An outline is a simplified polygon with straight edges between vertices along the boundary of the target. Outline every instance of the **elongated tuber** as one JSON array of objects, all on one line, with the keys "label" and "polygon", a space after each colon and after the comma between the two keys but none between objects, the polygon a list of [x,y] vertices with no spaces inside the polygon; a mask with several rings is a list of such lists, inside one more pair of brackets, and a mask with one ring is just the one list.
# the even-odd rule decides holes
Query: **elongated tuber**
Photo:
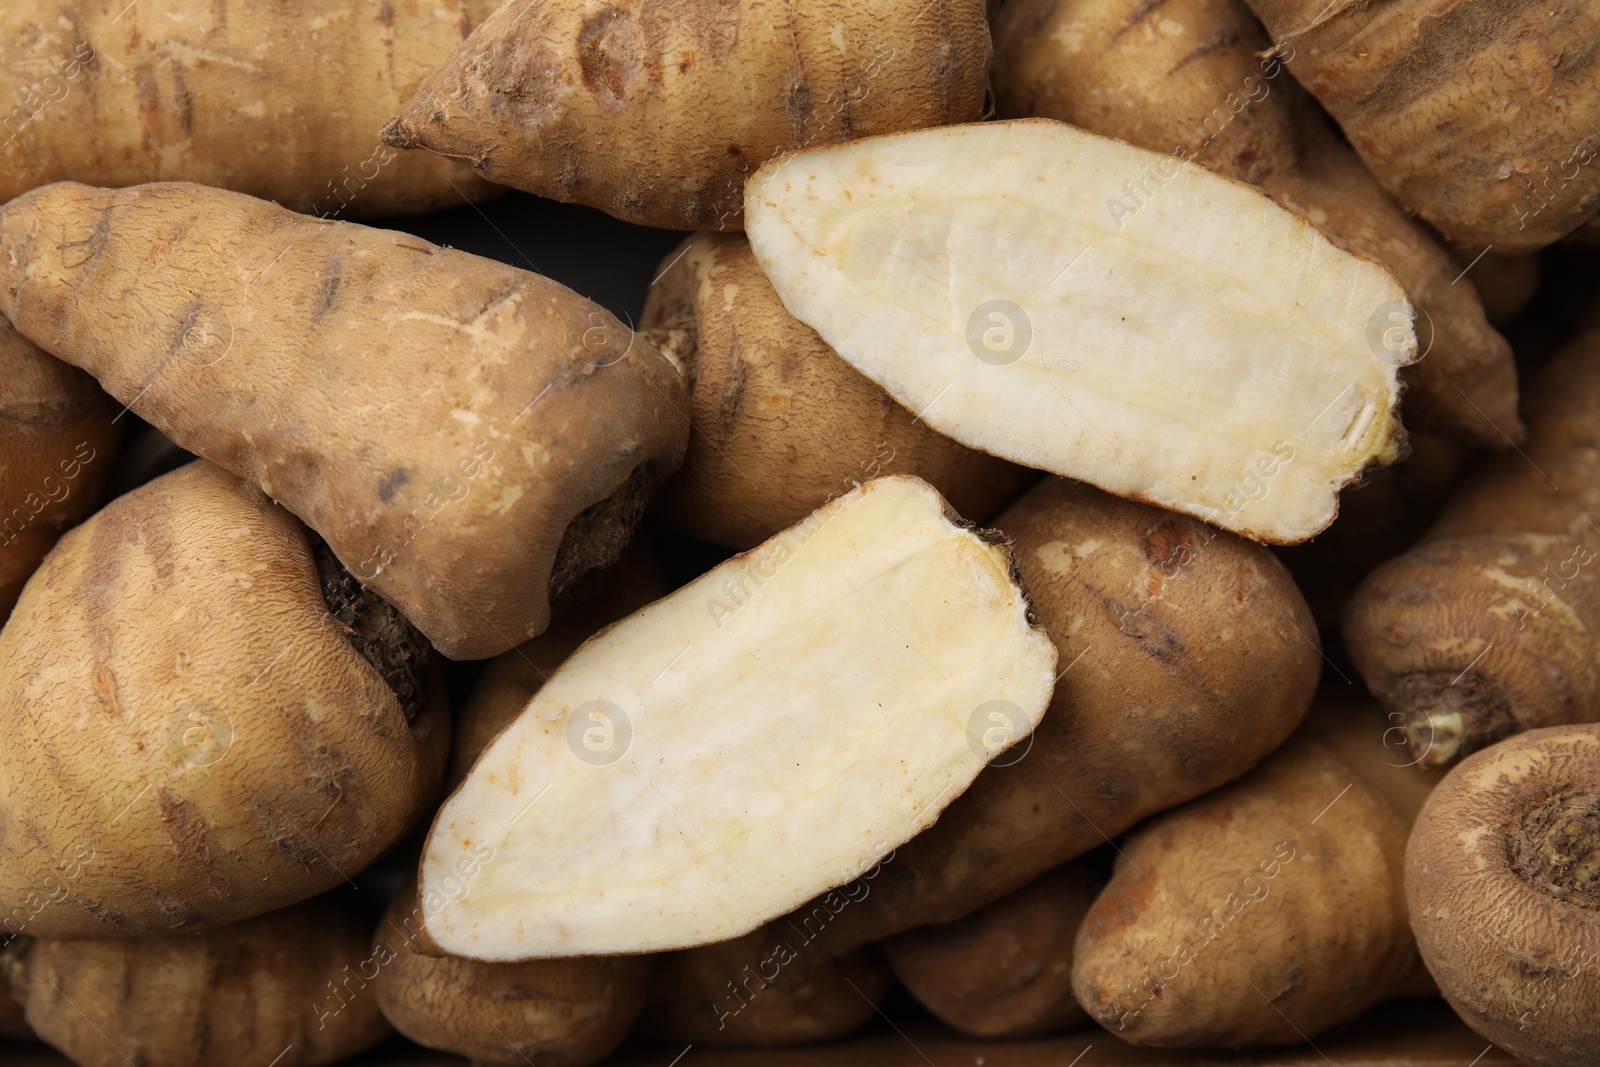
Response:
[{"label": "elongated tuber", "polygon": [[485,659],[543,631],[551,610],[587,574],[618,558],[653,491],[680,462],[688,433],[683,385],[666,360],[600,307],[538,275],[387,231],[313,220],[238,194],[173,183],[113,191],[60,183],[23,196],[0,209],[0,307],[34,343],[95,375],[110,393],[182,446],[259,485],[320,533],[356,578],[399,607],[446,657]]},{"label": "elongated tuber", "polygon": [[1151,820],[1121,843],[1112,880],[1090,909],[1077,938],[1072,980],[1079,1001],[1096,1020],[1128,1042],[1175,1047],[1251,1046],[1299,1043],[1404,990],[1417,959],[1402,888],[1407,835],[1440,772],[1417,768],[1381,710],[1364,698],[1324,695],[1296,736],[1255,771],[1223,789]]},{"label": "elongated tuber", "polygon": [[1104,844],[1151,814],[1200,796],[1245,773],[1292,734],[1312,700],[1321,663],[1315,626],[1289,575],[1268,549],[1187,518],[1115,498],[1082,484],[1047,478],[999,516],[995,523],[1009,537],[1037,616],[1056,644],[1059,667],[1050,709],[1029,740],[995,761],[933,826],[895,852],[861,901],[841,911],[785,975],[803,973],[805,963],[923,925],[956,921],[1026,884],[1046,871]]},{"label": "elongated tuber", "polygon": [[485,178],[544,196],[591,205],[630,222],[675,229],[739,230],[745,181],[754,170],[781,151],[880,133],[979,119],[984,106],[991,48],[983,0],[883,0],[870,6],[833,2],[772,7],[760,0],[739,0],[708,6],[697,0],[623,0],[603,7],[563,0],[503,4],[419,89],[382,133],[385,145],[426,149],[469,165]]},{"label": "elongated tuber", "polygon": [[0,203],[57,180],[120,187],[160,181],[185,181],[242,192],[324,217],[363,218],[432,211],[487,197],[495,187],[459,164],[436,156],[401,153],[378,142],[379,130],[427,73],[444,61],[497,5],[492,0],[276,0],[265,6],[232,0],[196,6],[183,0],[41,0],[0,8],[0,83],[11,98],[0,112]]},{"label": "elongated tuber", "polygon": [[327,896],[207,932],[137,939],[87,940],[35,940],[13,956],[12,990],[25,1006],[26,1019],[39,1036],[83,1067],[125,1067],[130,1063],[193,1067],[272,1063],[279,1067],[311,1067],[339,1062],[376,1044],[391,1033],[360,975],[368,960],[369,919]]},{"label": "elongated tuber", "polygon": [[[1409,301],[1386,268],[1336,247],[1308,223],[1254,189],[1199,167],[1047,120],[1016,120],[897,134],[797,153],[763,167],[747,186],[748,233],[758,260],[790,311],[850,362],[934,428],[970,446],[1133,498],[1188,513],[1261,541],[1305,540],[1333,521],[1338,491],[1369,465],[1391,463],[1401,455],[1397,369],[1417,354]],[[1123,186],[1159,169],[1165,184],[1134,213],[1115,220],[1104,206]],[[1196,278],[1204,278],[1208,298],[1196,299]]]},{"label": "elongated tuber", "polygon": [[952,521],[936,491],[917,479],[897,475],[868,482],[752,552],[734,558],[585,643],[541,688],[516,721],[495,739],[436,817],[419,869],[424,899],[476,848],[495,851],[468,894],[425,919],[426,933],[443,952],[489,961],[660,951],[710,944],[740,936],[834,886],[849,882],[935,819],[992,757],[1028,737],[1049,701],[1057,654],[1034,620],[1004,545]]},{"label": "elongated tuber", "polygon": [[1481,3],[1470,0],[1406,0],[1381,4],[1316,0],[1248,0],[1281,52],[1293,52],[1287,66],[1334,117],[1373,172],[1398,199],[1458,244],[1492,245],[1501,252],[1532,252],[1578,229],[1600,210],[1600,70],[1595,43],[1600,40],[1600,11],[1587,1],[1551,4]]}]

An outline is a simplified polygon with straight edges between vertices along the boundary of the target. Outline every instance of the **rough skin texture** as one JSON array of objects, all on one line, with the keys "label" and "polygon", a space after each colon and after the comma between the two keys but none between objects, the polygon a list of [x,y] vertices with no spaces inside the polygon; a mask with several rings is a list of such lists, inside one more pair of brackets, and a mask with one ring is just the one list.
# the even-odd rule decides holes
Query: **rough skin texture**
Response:
[{"label": "rough skin texture", "polygon": [[334,999],[333,988],[352,989],[350,975],[366,957],[370,921],[331,898],[321,898],[208,932],[158,938],[72,941],[36,940],[21,953],[11,981],[15,995],[25,1003],[27,1020],[40,1037],[83,1067],[125,1067],[129,1064],[192,1067],[274,1063],[274,1067],[310,1067],[338,1062],[372,1047],[391,1033],[371,995],[352,995],[347,1003]]},{"label": "rough skin texture", "polygon": [[597,576],[597,586],[585,602],[557,618],[544,633],[489,661],[455,720],[453,732],[454,742],[446,779],[450,787],[460,783],[486,746],[521,713],[548,677],[585,641],[611,624],[669,593],[650,545],[643,541],[634,541],[617,565]]},{"label": "rough skin texture", "polygon": [[1536,727],[1600,719],[1600,660],[1594,636],[1600,625],[1600,580],[1600,443],[1594,435],[1594,412],[1600,404],[1600,331],[1577,339],[1526,385],[1524,408],[1533,432],[1520,453],[1496,458],[1462,485],[1421,544],[1371,573],[1351,603],[1344,627],[1346,647],[1369,688],[1388,708],[1404,717],[1415,754],[1430,763],[1444,764],[1514,732]]},{"label": "rough skin texture", "polygon": [[1470,757],[1453,770],[1428,800],[1406,852],[1406,891],[1419,948],[1441,990],[1466,1024],[1532,1067],[1586,1067],[1594,1062],[1600,1035],[1600,857],[1600,725],[1535,729]]},{"label": "rough skin texture", "polygon": [[343,219],[433,211],[490,196],[495,188],[467,169],[442,158],[401,154],[378,143],[378,131],[427,73],[444,61],[496,6],[495,0],[279,0],[265,5],[226,0],[200,5],[178,0],[38,0],[0,7],[0,86],[0,204],[38,186],[65,180],[115,187],[158,181],[191,181],[277,201],[296,211]]},{"label": "rough skin texture", "polygon": [[1600,63],[1600,7],[1591,0],[1560,0],[1550,3],[1486,3],[1475,0],[1335,0],[1247,0],[1282,51],[1294,50],[1288,67],[1335,118],[1375,175],[1399,200],[1460,245],[1492,245],[1500,252],[1532,252],[1579,228],[1600,210]]},{"label": "rough skin texture", "polygon": [[1074,941],[1080,924],[1105,881],[1099,861],[1092,857],[1056,868],[1016,891],[956,922],[923,927],[892,937],[884,944],[894,973],[916,1000],[946,1024],[975,1037],[1012,1038],[1042,1035],[1071,1028],[1087,1019],[1073,995],[1071,980]]},{"label": "rough skin texture", "polygon": [[63,183],[27,194],[0,209],[0,307],[34,343],[94,374],[110,392],[181,445],[260,486],[320,533],[349,571],[396,606],[448,657],[488,658],[544,630],[551,606],[587,571],[614,563],[650,492],[680,464],[688,433],[684,387],[667,361],[601,308],[547,278],[387,231],[314,220],[238,194],[173,183],[110,191]]},{"label": "rough skin texture", "polygon": [[[1003,7],[996,23],[996,90],[1002,115],[1052,117],[1156,151],[1170,152],[1258,186],[1355,250],[1390,266],[1416,306],[1420,361],[1404,369],[1406,425],[1504,450],[1523,435],[1517,412],[1517,385],[1510,347],[1490,325],[1472,287],[1455,283],[1464,268],[1434,234],[1407,216],[1326,122],[1278,60],[1260,58],[1271,45],[1241,0],[1178,0],[1157,4],[1128,0],[1014,0]],[[1160,195],[1153,184],[1144,195]]]},{"label": "rough skin texture", "polygon": [[83,519],[101,503],[121,432],[116,405],[89,376],[41,351],[15,332],[6,320],[0,316],[0,368],[4,385],[0,389],[0,622],[8,615],[24,584],[62,531]]},{"label": "rough skin texture", "polygon": [[1324,695],[1296,736],[1252,773],[1225,788],[1146,823],[1121,844],[1112,880],[1090,909],[1077,938],[1072,981],[1079,1002],[1102,1025],[1129,1042],[1172,1047],[1296,1045],[1390,997],[1406,991],[1416,960],[1403,891],[1404,844],[1423,801],[1442,773],[1409,766],[1410,756],[1379,708],[1363,698]]},{"label": "rough skin texture", "polygon": [[749,963],[767,944],[799,944],[805,933],[783,922],[717,945],[664,954],[652,979],[650,996],[640,1023],[640,1033],[659,1040],[709,1046],[775,1046],[823,1041],[846,1037],[874,1019],[893,982],[888,967],[875,947],[827,960],[809,971],[798,985],[786,989],[775,982],[787,957],[774,951],[755,966]]},{"label": "rough skin texture", "polygon": [[1315,627],[1287,572],[1266,548],[1184,517],[1110,496],[1083,484],[1052,478],[1035,487],[996,519],[996,526],[1015,541],[1013,552],[1039,620],[1057,645],[1059,676],[1052,701],[1029,746],[986,769],[930,828],[886,859],[868,897],[840,913],[805,956],[814,960],[915,927],[959,919],[1127,829],[1148,815],[1202,795],[1245,773],[1289,737],[1311,703],[1321,663]]},{"label": "rough skin texture", "polygon": [[974,120],[983,112],[991,50],[983,0],[886,0],[870,5],[782,0],[618,0],[614,5],[575,0],[504,3],[421,87],[382,133],[385,145],[425,149],[468,164],[490,180],[563,201],[588,204],[628,221],[674,229],[738,230],[742,225],[744,181],[756,168],[782,151],[880,133]]},{"label": "rough skin texture", "polygon": [[583,1067],[603,1059],[624,1040],[644,1004],[654,957],[599,957],[493,964],[419,952],[420,912],[414,883],[406,885],[391,904],[373,939],[372,958],[379,967],[373,993],[384,1015],[399,1032],[420,1044],[470,1057],[474,1064],[552,1067]]},{"label": "rough skin texture", "polygon": [[685,464],[663,490],[658,509],[666,519],[697,538],[741,550],[755,546],[861,482],[881,474],[912,473],[933,484],[959,514],[984,523],[1039,475],[941,436],[841,358],[810,328],[788,314],[741,235],[694,235],[663,261],[664,271],[651,288],[640,329],[682,364],[689,388],[693,429]]},{"label": "rough skin texture", "polygon": [[0,924],[10,933],[66,938],[149,936],[215,927],[287,906],[345,881],[402,839],[435,799],[448,749],[448,715],[436,673],[427,678],[425,703],[411,718],[377,669],[352,644],[351,631],[330,616],[305,528],[255,488],[199,460],[118,499],[67,535],[28,583],[0,642],[0,842]]}]

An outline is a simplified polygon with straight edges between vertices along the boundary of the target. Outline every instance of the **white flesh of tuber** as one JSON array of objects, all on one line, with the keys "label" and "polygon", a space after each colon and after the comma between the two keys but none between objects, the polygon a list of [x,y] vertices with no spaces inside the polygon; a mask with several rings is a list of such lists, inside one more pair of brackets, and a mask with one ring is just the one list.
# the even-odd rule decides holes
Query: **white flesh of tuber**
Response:
[{"label": "white flesh of tuber", "polygon": [[917,478],[891,477],[874,480],[833,501],[799,524],[590,639],[549,678],[517,720],[489,746],[434,822],[420,868],[425,929],[436,945],[450,954],[493,961],[662,951],[730,940],[859,875],[929,824],[998,752],[1032,732],[1052,696],[1056,655],[1049,638],[1033,624],[1007,550],[952,520],[936,491]]}]

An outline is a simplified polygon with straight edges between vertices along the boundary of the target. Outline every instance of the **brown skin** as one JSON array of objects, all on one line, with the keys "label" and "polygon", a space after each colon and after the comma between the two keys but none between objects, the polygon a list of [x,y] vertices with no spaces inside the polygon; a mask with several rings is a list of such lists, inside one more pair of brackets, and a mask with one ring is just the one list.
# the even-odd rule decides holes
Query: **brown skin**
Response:
[{"label": "brown skin", "polygon": [[496,6],[495,0],[280,0],[266,6],[231,0],[197,6],[180,0],[42,0],[0,9],[0,84],[8,87],[0,102],[0,203],[57,180],[118,187],[158,181],[191,181],[276,201],[291,209],[327,217],[359,218],[431,211],[490,196],[496,188],[448,159],[397,152],[378,143],[378,131],[427,73],[444,61]]},{"label": "brown skin", "polygon": [[934,825],[884,861],[867,897],[838,914],[807,958],[843,951],[925,924],[954,921],[1025,885],[1049,869],[1089,851],[1153,813],[1202,795],[1241,775],[1281,744],[1297,726],[1313,697],[1321,661],[1311,614],[1282,565],[1263,546],[1147,505],[1122,500],[1085,485],[1051,477],[1035,487],[994,521],[1013,540],[1016,562],[1040,623],[1053,636],[1062,670],[1051,705],[1028,743],[985,769]]},{"label": "brown skin", "polygon": [[609,1055],[625,1038],[643,1006],[654,958],[646,956],[547,960],[501,965],[418,952],[423,911],[414,884],[408,884],[392,903],[375,936],[370,957],[377,971],[373,993],[385,1017],[404,1035],[420,1044],[470,1057],[473,1063],[518,1066],[531,1062],[543,1067],[584,1067]]},{"label": "brown skin", "polygon": [[1296,736],[1252,773],[1227,787],[1146,823],[1121,844],[1112,880],[1090,909],[1077,937],[1072,982],[1079,1001],[1096,1021],[1131,1043],[1175,1047],[1295,1045],[1357,1015],[1379,1001],[1407,991],[1416,960],[1403,891],[1404,844],[1423,801],[1442,773],[1417,769],[1380,709],[1364,698],[1324,696]]},{"label": "brown skin", "polygon": [[[660,1040],[710,1046],[775,1046],[844,1038],[874,1019],[892,984],[891,972],[875,949],[858,950],[822,961],[790,989],[778,984],[777,976],[805,943],[806,931],[781,921],[729,942],[663,955],[652,981],[650,997],[640,1023],[641,1033]],[[774,946],[788,946],[788,954]]]},{"label": "brown skin", "polygon": [[274,1063],[275,1067],[311,1067],[338,1062],[372,1047],[391,1033],[370,995],[334,1000],[335,983],[346,982],[347,963],[364,959],[371,921],[330,898],[321,898],[205,933],[130,940],[35,941],[9,959],[13,992],[25,1002],[27,1020],[40,1037],[83,1067],[127,1067],[128,1063],[183,1067],[217,1067]]},{"label": "brown skin", "polygon": [[1409,436],[1410,454],[1404,462],[1371,472],[1363,485],[1342,494],[1337,520],[1313,540],[1300,545],[1279,547],[1274,550],[1289,568],[1323,632],[1336,631],[1360,582],[1374,569],[1406,550],[1427,532],[1455,486],[1459,484],[1479,455],[1474,449],[1447,438],[1414,433]]},{"label": "brown skin", "polygon": [[1294,51],[1288,68],[1336,119],[1374,174],[1399,200],[1458,244],[1528,253],[1556,241],[1593,218],[1600,207],[1600,133],[1599,9],[1587,0],[1545,4],[1478,3],[1471,0],[1404,0],[1376,5],[1348,0],[1247,0],[1282,51]]},{"label": "brown skin", "polygon": [[254,487],[199,460],[117,500],[65,536],[29,582],[0,638],[0,844],[0,931],[58,938],[156,936],[221,926],[286,906],[342,883],[402,839],[435,801],[448,749],[448,717],[437,670],[421,638],[384,602],[361,589],[299,522]]},{"label": "brown skin", "polygon": [[0,317],[0,366],[4,371],[4,386],[0,393],[0,621],[8,615],[23,586],[63,530],[81,521],[102,502],[121,430],[114,421],[119,407],[84,373],[44,353],[17,334],[7,321]]},{"label": "brown skin", "polygon": [[700,539],[743,551],[796,523],[855,484],[883,474],[914,474],[935,485],[959,514],[984,523],[1039,475],[939,435],[840,357],[812,329],[789,314],[741,235],[694,235],[665,259],[642,314],[641,332],[683,364],[689,388],[693,431],[684,465],[664,489],[656,508],[669,522]]},{"label": "brown skin", "polygon": [[[1407,426],[1504,450],[1522,435],[1510,345],[1491,327],[1472,287],[1454,283],[1464,267],[1428,229],[1408,217],[1319,114],[1313,101],[1285,73],[1279,60],[1260,58],[1271,45],[1241,0],[1175,0],[1157,5],[1131,0],[1010,0],[996,18],[995,84],[1001,115],[1053,117],[1157,151],[1175,154],[1261,188],[1355,250],[1384,262],[1395,274],[1416,306],[1420,361],[1405,369]],[[1154,182],[1140,195],[1160,195]]]},{"label": "brown skin", "polygon": [[604,7],[549,0],[501,6],[422,86],[381,134],[385,144],[400,148],[424,148],[467,164],[492,181],[564,201],[587,204],[629,221],[672,229],[742,229],[744,182],[753,171],[780,152],[876,134],[975,120],[983,113],[991,49],[984,0],[888,0],[876,4],[674,0],[626,0]]},{"label": "brown skin", "polygon": [[544,631],[552,611],[588,573],[618,559],[650,495],[681,461],[688,434],[684,387],[668,361],[598,306],[546,278],[390,231],[314,220],[238,194],[175,183],[112,191],[65,183],[32,192],[0,209],[0,308],[39,346],[89,371],[116,397],[181,445],[260,486],[319,532],[352,574],[400,608],[443,654],[458,659],[486,658]]},{"label": "brown skin", "polygon": [[1600,656],[1593,636],[1600,628],[1600,536],[1594,525],[1600,522],[1600,446],[1593,434],[1594,411],[1600,407],[1600,332],[1590,332],[1567,347],[1525,388],[1525,409],[1533,432],[1520,453],[1499,457],[1478,471],[1455,493],[1435,526],[1417,546],[1371,573],[1351,601],[1344,628],[1346,647],[1370,690],[1404,720],[1413,750],[1427,764],[1445,764],[1510,734],[1535,727],[1600,719]]},{"label": "brown skin", "polygon": [[1454,769],[1428,800],[1406,852],[1406,890],[1419,948],[1447,1000],[1469,1027],[1533,1067],[1586,1067],[1594,1062],[1600,1035],[1600,845],[1600,725],[1556,727],[1531,731],[1476,754]]},{"label": "brown skin", "polygon": [[460,783],[483,750],[524,708],[558,666],[592,635],[670,592],[649,544],[635,540],[616,566],[597,576],[597,587],[589,599],[556,619],[545,633],[490,661],[455,720],[452,754],[446,778],[451,787]]},{"label": "brown skin", "polygon": [[956,922],[923,927],[892,937],[884,944],[895,975],[917,1001],[945,1023],[968,1035],[990,1038],[1012,1038],[1044,1035],[1069,1028],[1087,1019],[1072,993],[1071,978],[1074,942],[1079,926],[1105,881],[1098,864],[1079,861],[1052,870],[1014,892]]}]

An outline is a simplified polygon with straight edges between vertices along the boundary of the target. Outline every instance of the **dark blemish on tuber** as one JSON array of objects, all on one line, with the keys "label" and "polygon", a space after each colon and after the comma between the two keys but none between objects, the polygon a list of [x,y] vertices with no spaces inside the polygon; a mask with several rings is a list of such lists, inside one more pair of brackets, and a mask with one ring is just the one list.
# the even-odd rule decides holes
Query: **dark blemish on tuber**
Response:
[{"label": "dark blemish on tuber", "polygon": [[344,627],[354,648],[374,667],[397,698],[408,723],[414,723],[422,710],[424,695],[420,677],[430,651],[425,639],[394,606],[364,587],[340,562],[326,544],[318,539],[313,551],[319,575],[324,600],[331,615]]},{"label": "dark blemish on tuber", "polygon": [[380,483],[377,492],[380,502],[389,503],[393,497],[396,489],[408,483],[409,479],[408,473],[402,468],[394,471]]},{"label": "dark blemish on tuber", "polygon": [[579,513],[566,528],[554,561],[548,590],[553,615],[568,607],[583,591],[581,580],[590,573],[610,567],[619,559],[628,544],[661,477],[657,464],[647,462],[635,468],[617,491]]},{"label": "dark blemish on tuber", "polygon": [[609,6],[585,20],[578,37],[578,52],[581,80],[591,93],[608,95],[613,102],[621,101],[626,95],[626,63],[630,60],[631,16],[626,12]]}]

